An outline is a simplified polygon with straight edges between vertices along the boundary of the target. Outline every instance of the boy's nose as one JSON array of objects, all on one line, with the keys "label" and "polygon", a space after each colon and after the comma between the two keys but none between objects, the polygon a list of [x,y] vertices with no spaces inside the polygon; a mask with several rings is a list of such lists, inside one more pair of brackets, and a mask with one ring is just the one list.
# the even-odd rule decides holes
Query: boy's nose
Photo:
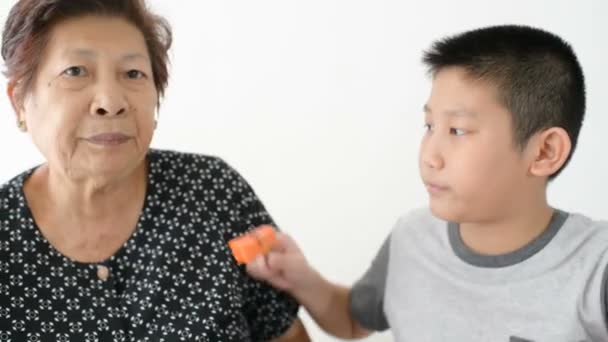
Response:
[{"label": "boy's nose", "polygon": [[437,155],[433,155],[428,155],[423,157],[423,163],[427,168],[434,169],[442,169],[444,165],[443,159]]},{"label": "boy's nose", "polygon": [[438,170],[443,168],[445,163],[439,148],[437,140],[431,137],[427,137],[427,139],[422,143],[421,150],[421,154],[420,159],[423,166],[430,169],[436,169]]}]

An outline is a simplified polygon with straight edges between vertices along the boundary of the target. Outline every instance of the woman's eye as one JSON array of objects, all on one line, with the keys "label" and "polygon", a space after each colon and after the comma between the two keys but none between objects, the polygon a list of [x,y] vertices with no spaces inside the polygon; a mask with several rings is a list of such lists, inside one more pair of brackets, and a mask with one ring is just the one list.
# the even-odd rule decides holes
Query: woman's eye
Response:
[{"label": "woman's eye", "polygon": [[138,70],[132,69],[134,70],[128,70],[126,74],[129,79],[136,79],[145,78],[146,76],[144,73]]},{"label": "woman's eye", "polygon": [[462,129],[456,128],[451,128],[450,130],[450,134],[457,136],[461,136],[466,134],[466,131]]},{"label": "woman's eye", "polygon": [[85,68],[80,66],[72,66],[63,71],[63,75],[64,74],[71,77],[79,77],[86,76],[87,73],[86,72]]}]

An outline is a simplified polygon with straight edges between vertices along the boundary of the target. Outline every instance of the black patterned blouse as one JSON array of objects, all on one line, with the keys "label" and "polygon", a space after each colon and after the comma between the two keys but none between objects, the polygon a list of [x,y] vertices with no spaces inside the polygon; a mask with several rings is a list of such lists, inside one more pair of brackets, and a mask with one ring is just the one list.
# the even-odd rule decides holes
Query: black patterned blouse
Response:
[{"label": "black patterned blouse", "polygon": [[292,298],[248,277],[243,268],[235,263],[227,246],[228,240],[257,225],[273,222],[251,188],[240,175],[219,158],[151,149],[148,154],[149,172],[145,203],[134,233],[115,255],[101,263],[89,264],[72,261],[56,251],[41,234],[28,207],[23,190],[23,182],[34,170],[26,172],[0,187],[0,341],[264,341],[270,340],[283,334],[297,317],[298,305]]}]

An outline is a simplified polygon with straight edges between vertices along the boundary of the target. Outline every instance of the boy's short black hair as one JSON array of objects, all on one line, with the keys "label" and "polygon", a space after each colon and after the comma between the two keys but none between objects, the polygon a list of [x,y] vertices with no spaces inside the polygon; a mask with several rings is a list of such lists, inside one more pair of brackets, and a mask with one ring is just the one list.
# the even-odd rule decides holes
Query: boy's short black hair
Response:
[{"label": "boy's short black hair", "polygon": [[572,146],[572,150],[565,163],[550,179],[556,177],[568,163],[575,149],[585,113],[585,85],[583,71],[571,46],[559,37],[546,31],[528,26],[504,25],[476,29],[445,38],[434,43],[430,49],[424,53],[423,61],[432,75],[447,67],[455,66],[464,68],[472,78],[490,82],[497,87],[500,100],[513,115],[514,141],[522,149],[536,132],[552,127],[561,127],[568,133]]}]

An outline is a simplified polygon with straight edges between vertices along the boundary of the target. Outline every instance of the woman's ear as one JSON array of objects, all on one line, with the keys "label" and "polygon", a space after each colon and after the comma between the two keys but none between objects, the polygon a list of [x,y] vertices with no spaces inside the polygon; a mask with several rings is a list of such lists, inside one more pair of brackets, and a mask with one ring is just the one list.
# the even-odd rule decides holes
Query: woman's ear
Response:
[{"label": "woman's ear", "polygon": [[530,173],[535,176],[542,177],[549,177],[559,171],[569,158],[572,148],[572,144],[568,134],[563,128],[557,127],[552,127],[537,134],[533,139],[532,149],[533,159],[530,168]]},{"label": "woman's ear", "polygon": [[20,87],[17,81],[9,81],[7,88],[7,95],[10,101],[16,117],[16,122],[19,129],[24,132],[27,131],[27,127],[25,119],[23,100]]},{"label": "woman's ear", "polygon": [[17,127],[23,132],[25,132],[28,130],[25,117],[22,94],[18,82],[14,81],[9,81],[7,88],[7,96],[8,96],[14,111],[16,118]]},{"label": "woman's ear", "polygon": [[7,95],[11,103],[13,109],[17,117],[17,120],[19,120],[22,110],[22,100],[19,95],[18,82],[16,81],[10,80],[7,86]]}]

